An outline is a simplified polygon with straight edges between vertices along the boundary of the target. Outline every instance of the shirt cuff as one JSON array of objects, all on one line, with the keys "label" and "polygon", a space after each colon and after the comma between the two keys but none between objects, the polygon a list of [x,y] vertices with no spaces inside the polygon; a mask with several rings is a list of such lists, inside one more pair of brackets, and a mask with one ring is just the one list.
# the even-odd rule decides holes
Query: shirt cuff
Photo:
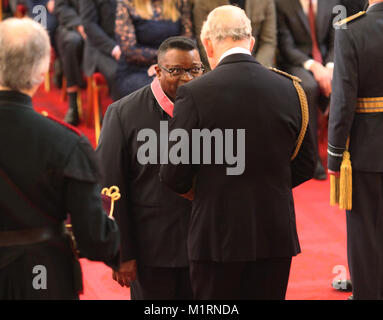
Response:
[{"label": "shirt cuff", "polygon": [[329,62],[326,64],[326,68],[332,68],[333,70],[334,66],[334,62]]},{"label": "shirt cuff", "polygon": [[310,59],[308,60],[303,63],[303,67],[307,70],[310,70],[311,65],[315,62],[314,61],[313,59]]}]

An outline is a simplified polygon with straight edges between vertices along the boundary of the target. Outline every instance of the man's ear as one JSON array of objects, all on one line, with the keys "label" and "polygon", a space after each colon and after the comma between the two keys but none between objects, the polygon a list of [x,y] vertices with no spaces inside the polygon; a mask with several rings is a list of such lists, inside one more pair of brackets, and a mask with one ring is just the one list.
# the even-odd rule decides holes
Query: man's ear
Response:
[{"label": "man's ear", "polygon": [[253,52],[253,50],[255,43],[255,38],[252,36],[250,40],[250,52]]},{"label": "man's ear", "polygon": [[207,55],[207,57],[212,58],[214,53],[214,49],[212,43],[213,42],[209,39],[203,39],[202,42],[205,49],[205,51]]},{"label": "man's ear", "polygon": [[155,68],[157,78],[160,79],[161,79],[162,74],[162,70],[158,65],[157,63],[154,68]]}]

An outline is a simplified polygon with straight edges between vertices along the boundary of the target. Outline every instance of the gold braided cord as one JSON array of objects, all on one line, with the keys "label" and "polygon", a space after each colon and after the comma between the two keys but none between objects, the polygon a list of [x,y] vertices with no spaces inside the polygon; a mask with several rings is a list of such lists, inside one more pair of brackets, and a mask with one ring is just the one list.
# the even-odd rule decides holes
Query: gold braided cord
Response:
[{"label": "gold braided cord", "polygon": [[301,108],[302,120],[301,129],[297,140],[296,147],[292,156],[291,161],[295,159],[299,152],[305,136],[307,129],[309,120],[309,116],[308,105],[306,95],[303,89],[299,83],[302,82],[301,79],[288,73],[275,68],[269,68],[270,70],[287,77],[292,80],[295,88],[297,92],[299,99]]},{"label": "gold braided cord", "polygon": [[307,99],[305,93],[303,89],[297,80],[293,80],[294,87],[296,88],[299,97],[301,109],[302,117],[302,123],[300,132],[297,140],[297,144],[294,152],[290,160],[294,160],[298,153],[300,149],[304,139],[307,130],[309,119],[309,115]]},{"label": "gold braided cord", "polygon": [[111,206],[110,210],[109,217],[113,217],[114,207],[114,202],[120,199],[121,197],[120,191],[118,187],[117,186],[113,186],[109,188],[103,188],[101,194],[105,195],[111,198]]}]

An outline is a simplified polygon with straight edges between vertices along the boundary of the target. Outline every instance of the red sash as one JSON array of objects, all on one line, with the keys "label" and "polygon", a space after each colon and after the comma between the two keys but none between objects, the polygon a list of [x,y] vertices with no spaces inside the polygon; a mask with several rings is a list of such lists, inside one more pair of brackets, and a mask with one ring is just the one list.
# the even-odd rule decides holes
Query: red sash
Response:
[{"label": "red sash", "polygon": [[153,93],[153,94],[161,108],[171,117],[173,117],[174,104],[166,95],[162,89],[159,81],[157,77],[156,77],[151,84],[151,89]]}]

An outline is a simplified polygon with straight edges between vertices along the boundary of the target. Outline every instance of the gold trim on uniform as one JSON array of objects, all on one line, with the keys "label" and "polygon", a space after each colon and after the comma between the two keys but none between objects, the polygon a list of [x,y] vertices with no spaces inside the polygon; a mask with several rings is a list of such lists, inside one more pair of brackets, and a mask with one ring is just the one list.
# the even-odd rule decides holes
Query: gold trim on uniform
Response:
[{"label": "gold trim on uniform", "polygon": [[356,112],[359,113],[368,113],[379,112],[383,112],[383,97],[375,97],[371,98],[358,98]]}]

